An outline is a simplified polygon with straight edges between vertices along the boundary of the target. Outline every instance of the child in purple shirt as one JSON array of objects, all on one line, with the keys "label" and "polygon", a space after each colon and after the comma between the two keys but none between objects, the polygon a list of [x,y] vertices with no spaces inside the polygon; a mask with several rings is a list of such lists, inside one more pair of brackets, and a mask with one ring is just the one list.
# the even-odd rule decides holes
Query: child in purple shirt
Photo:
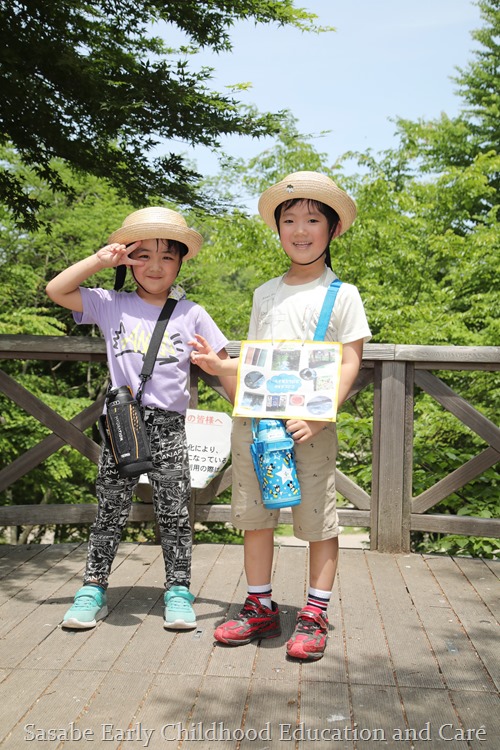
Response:
[{"label": "child in purple shirt", "polygon": [[[175,211],[161,207],[151,207],[136,211],[126,217],[121,227],[109,237],[107,245],[92,255],[64,270],[47,285],[47,294],[56,303],[71,310],[77,323],[98,325],[106,342],[107,358],[112,388],[127,385],[136,393],[140,383],[140,374],[150,339],[162,307],[169,297],[177,300],[157,355],[153,376],[147,383],[142,394],[145,422],[153,460],[153,469],[149,474],[166,571],[164,627],[179,630],[196,628],[196,618],[192,605],[195,597],[190,591],[192,533],[189,516],[190,484],[189,465],[185,427],[185,415],[189,400],[188,382],[191,348],[188,344],[196,334],[203,335],[222,359],[228,356],[225,350],[227,340],[204,309],[186,298],[182,288],[174,284],[183,262],[195,256],[204,241],[199,233],[188,227],[183,217]],[[110,448],[102,446],[96,485],[98,501],[96,520],[91,529],[83,587],[76,593],[73,605],[65,614],[62,626],[71,629],[90,629],[107,614],[106,593],[110,571],[129,514],[133,492],[139,477],[120,477]],[[80,285],[103,268],[116,268],[116,280],[114,291],[85,288]],[[116,290],[122,285],[127,265],[138,287],[131,293]],[[233,387],[229,378],[226,386]]]}]

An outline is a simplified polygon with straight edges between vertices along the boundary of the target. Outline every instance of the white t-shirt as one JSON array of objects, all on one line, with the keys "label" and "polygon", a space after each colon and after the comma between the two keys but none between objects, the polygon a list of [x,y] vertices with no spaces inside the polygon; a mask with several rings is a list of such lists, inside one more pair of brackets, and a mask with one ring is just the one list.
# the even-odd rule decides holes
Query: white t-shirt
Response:
[{"label": "white t-shirt", "polygon": [[[312,340],[327,290],[332,281],[338,277],[325,265],[325,272],[322,277],[302,285],[287,285],[282,276],[270,280],[255,290],[248,336],[248,340],[278,340],[283,339]],[[345,344],[361,339],[365,343],[370,340],[371,334],[358,288],[351,284],[342,283],[337,295],[325,338],[326,341],[333,341]]]}]

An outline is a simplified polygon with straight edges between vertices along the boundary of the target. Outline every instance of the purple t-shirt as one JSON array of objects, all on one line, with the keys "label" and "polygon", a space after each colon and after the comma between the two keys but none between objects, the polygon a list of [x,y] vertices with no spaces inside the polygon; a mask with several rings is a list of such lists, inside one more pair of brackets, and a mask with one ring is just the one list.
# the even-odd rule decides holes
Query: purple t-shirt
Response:
[{"label": "purple t-shirt", "polygon": [[[139,377],[151,336],[162,308],[143,301],[136,293],[118,292],[98,288],[92,289],[80,287],[83,309],[83,313],[73,312],[74,321],[79,324],[97,324],[106,342],[107,359],[113,387],[129,385],[135,395],[140,381]],[[147,382],[143,391],[142,402],[144,406],[156,407],[185,414],[189,400],[188,380],[191,348],[186,342],[194,339],[194,333],[204,336],[217,353],[226,346],[227,340],[208,314],[202,307],[184,298],[179,299],[172,314],[158,352],[152,378]]]}]

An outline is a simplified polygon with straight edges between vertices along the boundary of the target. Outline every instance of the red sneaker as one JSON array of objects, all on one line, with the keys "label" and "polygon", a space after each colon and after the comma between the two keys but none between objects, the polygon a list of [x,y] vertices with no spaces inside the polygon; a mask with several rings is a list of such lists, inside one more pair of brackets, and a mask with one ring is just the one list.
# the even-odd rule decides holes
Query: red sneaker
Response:
[{"label": "red sneaker", "polygon": [[297,614],[297,623],[293,634],[287,643],[287,653],[290,657],[303,660],[312,661],[320,659],[324,653],[328,636],[328,616],[319,608],[311,606],[306,606]]},{"label": "red sneaker", "polygon": [[228,621],[218,626],[213,634],[217,641],[230,645],[241,645],[249,643],[253,640],[257,639],[277,637],[281,634],[281,628],[278,608],[276,603],[272,601],[272,609],[262,606],[258,597],[254,595],[249,595],[246,600],[241,610],[234,619]]}]

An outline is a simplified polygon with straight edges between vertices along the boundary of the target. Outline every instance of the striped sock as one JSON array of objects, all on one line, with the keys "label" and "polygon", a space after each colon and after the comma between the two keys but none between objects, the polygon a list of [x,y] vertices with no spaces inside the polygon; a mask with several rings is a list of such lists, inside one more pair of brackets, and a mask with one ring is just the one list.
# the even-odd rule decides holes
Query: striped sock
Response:
[{"label": "striped sock", "polygon": [[270,582],[269,584],[256,586],[248,586],[248,594],[258,597],[261,604],[269,609],[273,608],[272,607],[272,587]]},{"label": "striped sock", "polygon": [[325,591],[309,587],[308,590],[307,602],[306,606],[309,605],[320,609],[326,613],[331,596],[332,592],[330,591]]}]

